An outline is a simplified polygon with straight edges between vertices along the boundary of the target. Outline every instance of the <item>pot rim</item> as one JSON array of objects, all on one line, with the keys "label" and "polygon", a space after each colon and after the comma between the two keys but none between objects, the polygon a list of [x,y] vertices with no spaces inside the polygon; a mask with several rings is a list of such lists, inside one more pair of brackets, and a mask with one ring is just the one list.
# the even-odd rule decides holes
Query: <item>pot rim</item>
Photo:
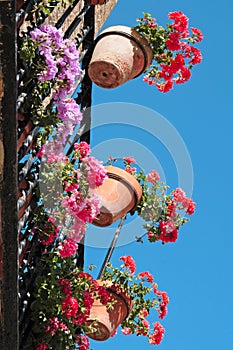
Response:
[{"label": "pot rim", "polygon": [[110,165],[111,166],[107,166],[103,167],[107,170],[107,177],[112,178],[122,182],[132,190],[134,194],[135,199],[135,203],[134,207],[130,210],[130,212],[134,212],[134,211],[140,202],[142,195],[142,188],[138,180],[133,176],[129,173],[122,169],[121,168]]},{"label": "pot rim", "polygon": [[124,289],[122,285],[113,281],[109,280],[105,280],[99,279],[97,281],[99,285],[104,286],[108,292],[112,293],[113,294],[123,301],[127,309],[127,313],[124,319],[126,319],[129,315],[132,309],[133,305],[133,301],[130,294],[126,291]]},{"label": "pot rim", "polygon": [[[145,72],[152,62],[152,50],[149,43],[147,41],[144,37],[133,28],[128,26],[122,25],[118,25],[114,26],[111,26],[107,28],[101,33],[98,36],[94,41],[93,50],[98,42],[99,41],[103,38],[109,35],[119,35],[127,38],[135,42],[141,50],[143,54],[144,58],[144,65],[141,71],[135,76],[132,78],[134,79],[141,75],[144,71]],[[130,31],[135,34],[135,36],[131,34],[126,31],[124,31],[124,28],[132,30]],[[143,42],[142,44],[139,40],[140,37]],[[147,49],[148,50],[150,51],[150,58]],[[146,51],[146,49],[144,45],[148,46]],[[114,28],[111,30],[109,29]],[[119,27],[119,29],[116,28]]]}]

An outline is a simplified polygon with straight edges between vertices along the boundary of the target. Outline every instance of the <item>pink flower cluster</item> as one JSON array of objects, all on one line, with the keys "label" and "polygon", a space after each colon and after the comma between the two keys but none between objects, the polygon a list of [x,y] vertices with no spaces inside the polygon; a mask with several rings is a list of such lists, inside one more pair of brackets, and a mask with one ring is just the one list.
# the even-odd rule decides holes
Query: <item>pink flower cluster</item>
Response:
[{"label": "pink flower cluster", "polygon": [[92,157],[89,156],[89,157],[82,158],[82,163],[84,166],[86,172],[87,170],[87,175],[86,180],[88,181],[89,185],[90,188],[93,189],[101,185],[103,182],[106,176],[107,172],[102,166],[102,163],[98,160],[96,158]]},{"label": "pink flower cluster", "polygon": [[62,258],[65,258],[71,256],[75,254],[77,249],[78,249],[78,245],[74,240],[70,238],[66,238],[65,240],[59,243],[59,253]]},{"label": "pink flower cluster", "polygon": [[94,302],[94,298],[98,298],[103,305],[106,305],[109,301],[109,294],[105,287],[99,285],[97,281],[89,273],[83,272],[74,272],[70,271],[70,274],[67,278],[61,277],[57,280],[57,302],[60,299],[61,306],[57,310],[57,316],[48,318],[44,325],[44,328],[46,335],[47,342],[40,342],[37,346],[36,350],[44,350],[49,349],[49,334],[54,339],[56,337],[66,338],[67,336],[74,341],[76,346],[75,348],[81,350],[88,350],[90,345],[86,335],[78,334],[75,340],[75,332],[71,334],[70,331],[71,327],[76,329],[78,327],[82,330],[82,325],[85,329],[85,324],[89,317],[92,306]]},{"label": "pink flower cluster", "polygon": [[57,101],[57,116],[60,120],[65,121],[69,121],[72,125],[75,124],[79,124],[83,117],[79,107],[75,101],[71,98],[67,99],[62,99]]},{"label": "pink flower cluster", "polygon": [[[79,124],[83,117],[79,107],[73,98],[67,98],[67,96],[73,93],[74,85],[75,82],[81,73],[79,61],[79,54],[74,43],[68,39],[63,39],[61,31],[51,25],[43,25],[39,28],[36,28],[30,32],[30,36],[33,42],[37,45],[39,53],[44,62],[42,63],[43,69],[39,76],[39,80],[42,82],[52,81],[54,91],[52,95],[55,105],[51,111],[51,115],[56,109],[56,117],[62,121],[66,122],[65,127],[62,129],[66,132],[57,133],[57,142],[54,143],[64,147],[68,135],[72,134],[73,126]],[[57,149],[56,154],[61,153],[61,151]]]},{"label": "pink flower cluster", "polygon": [[82,335],[78,335],[77,338],[76,343],[79,347],[78,346],[78,350],[88,350],[90,345],[89,341],[87,337],[88,336]]},{"label": "pink flower cluster", "polygon": [[[57,195],[56,206],[52,215],[57,219],[57,226],[65,228],[68,222],[69,227],[66,230],[66,239],[59,244],[59,253],[62,258],[68,257],[74,255],[78,247],[77,243],[82,239],[86,229],[87,223],[92,223],[98,214],[100,209],[99,198],[88,190],[100,186],[103,182],[106,176],[106,172],[101,162],[90,155],[90,146],[85,142],[74,144],[74,164],[65,156],[60,153],[50,153],[47,162],[47,167],[44,172],[45,179],[49,179],[49,183],[50,187],[47,187],[47,193],[49,190],[55,199]],[[50,218],[48,223],[44,230],[46,238],[41,243],[48,244],[53,243],[58,234],[58,230],[54,226],[55,219]],[[50,183],[53,175],[55,183],[58,179],[57,174],[63,174],[60,180],[63,193],[53,193],[54,188]],[[46,154],[49,149],[49,141],[44,147]],[[50,233],[48,233],[48,225],[50,225]]]},{"label": "pink flower cluster", "polygon": [[51,25],[43,25],[39,28],[37,28],[30,32],[31,39],[38,44],[38,49],[40,54],[45,60],[45,65],[44,70],[40,73],[39,78],[40,81],[43,82],[57,79],[55,80],[63,83],[59,84],[58,91],[54,95],[54,99],[58,100],[67,96],[67,94],[72,93],[75,80],[79,77],[81,72],[79,62],[79,54],[74,43],[69,39],[63,39],[62,32],[55,27]]}]

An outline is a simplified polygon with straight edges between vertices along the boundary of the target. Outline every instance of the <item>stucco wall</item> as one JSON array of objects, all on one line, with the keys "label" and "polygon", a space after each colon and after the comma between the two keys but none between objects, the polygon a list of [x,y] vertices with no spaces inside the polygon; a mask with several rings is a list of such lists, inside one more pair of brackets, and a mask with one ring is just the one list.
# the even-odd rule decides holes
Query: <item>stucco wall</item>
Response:
[{"label": "stucco wall", "polygon": [[106,20],[115,6],[118,1],[119,0],[110,0],[109,2],[104,5],[97,5],[95,8],[95,37],[101,29]]}]

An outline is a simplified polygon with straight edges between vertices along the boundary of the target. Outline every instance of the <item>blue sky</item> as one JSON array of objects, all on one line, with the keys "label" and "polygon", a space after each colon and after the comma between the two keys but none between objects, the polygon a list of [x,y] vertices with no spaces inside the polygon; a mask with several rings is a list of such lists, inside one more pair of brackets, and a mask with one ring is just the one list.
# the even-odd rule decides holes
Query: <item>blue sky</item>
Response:
[{"label": "blue sky", "polygon": [[[113,156],[120,156],[124,150],[125,156],[134,155],[134,148],[141,163],[146,158],[145,168],[150,167],[149,159],[153,166],[157,166],[166,180],[172,187],[184,184],[185,190],[192,192],[192,197],[197,204],[196,212],[189,223],[181,228],[178,241],[174,244],[151,244],[145,241],[144,244],[134,243],[132,237],[141,230],[140,223],[127,224],[119,244],[111,259],[117,265],[120,255],[131,255],[135,258],[139,271],[148,270],[153,273],[160,289],[168,291],[170,302],[167,316],[162,322],[167,331],[159,348],[162,350],[233,349],[232,315],[233,311],[232,251],[233,241],[232,200],[233,191],[232,176],[233,167],[232,150],[232,77],[231,60],[233,55],[231,14],[233,9],[232,0],[213,1],[209,2],[201,0],[192,1],[182,0],[119,0],[104,27],[120,24],[131,26],[135,25],[135,19],[143,12],[150,12],[162,26],[167,22],[167,12],[181,10],[190,18],[190,25],[201,29],[204,35],[204,41],[199,46],[203,55],[203,62],[194,68],[191,80],[166,94],[159,93],[155,88],[147,86],[140,77],[115,89],[108,90],[93,86],[93,104],[97,106],[93,111],[93,127],[91,143],[98,158],[105,161],[107,152],[111,152]],[[85,256],[85,265],[92,263],[100,267],[114,232],[113,228],[97,229],[90,225],[86,237],[87,246]],[[143,337],[122,336],[119,331],[117,336],[105,342],[91,342],[92,349],[152,349]],[[142,130],[147,121],[153,132]],[[136,117],[131,126],[127,122],[132,114]],[[168,133],[166,138],[161,136],[163,126]],[[124,123],[121,107],[126,111]]]}]

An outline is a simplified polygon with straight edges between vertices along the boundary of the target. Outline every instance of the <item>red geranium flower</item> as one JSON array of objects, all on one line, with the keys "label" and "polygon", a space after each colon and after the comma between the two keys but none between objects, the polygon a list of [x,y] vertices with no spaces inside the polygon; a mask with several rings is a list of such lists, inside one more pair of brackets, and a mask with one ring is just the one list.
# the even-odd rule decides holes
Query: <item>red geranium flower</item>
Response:
[{"label": "red geranium flower", "polygon": [[146,271],[147,272],[142,272],[138,274],[138,277],[142,279],[144,278],[147,279],[148,282],[153,283],[154,279],[151,273],[150,273]]},{"label": "red geranium flower", "polygon": [[124,263],[124,266],[128,268],[130,271],[132,275],[134,273],[136,269],[136,265],[134,259],[130,256],[122,256],[121,258],[120,256],[120,261],[121,259]]}]

